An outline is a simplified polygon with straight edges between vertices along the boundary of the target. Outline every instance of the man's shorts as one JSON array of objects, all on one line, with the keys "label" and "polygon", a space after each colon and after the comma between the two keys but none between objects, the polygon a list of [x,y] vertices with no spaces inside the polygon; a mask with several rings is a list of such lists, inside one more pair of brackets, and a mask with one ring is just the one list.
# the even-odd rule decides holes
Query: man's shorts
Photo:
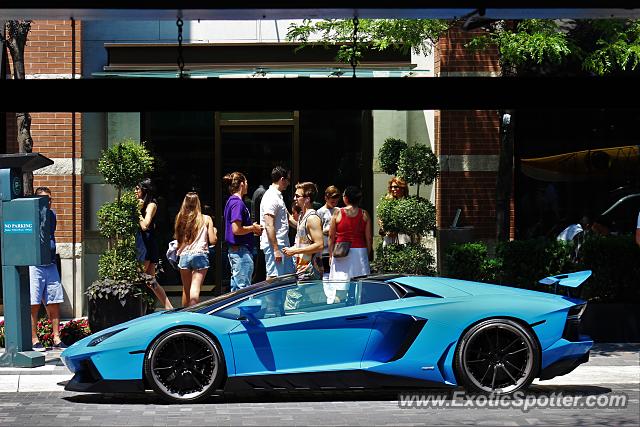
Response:
[{"label": "man's shorts", "polygon": [[[282,262],[276,262],[275,260],[273,247],[269,246],[263,250],[265,258],[266,276],[269,277],[281,276],[286,274],[290,274],[295,272],[295,266],[293,262],[293,258],[287,256],[283,254]],[[285,246],[279,246],[281,252]]]},{"label": "man's shorts", "polygon": [[30,301],[31,305],[38,305],[43,302],[47,305],[61,303],[64,301],[64,293],[59,274],[56,265],[52,264],[36,266],[29,266],[30,288]]}]

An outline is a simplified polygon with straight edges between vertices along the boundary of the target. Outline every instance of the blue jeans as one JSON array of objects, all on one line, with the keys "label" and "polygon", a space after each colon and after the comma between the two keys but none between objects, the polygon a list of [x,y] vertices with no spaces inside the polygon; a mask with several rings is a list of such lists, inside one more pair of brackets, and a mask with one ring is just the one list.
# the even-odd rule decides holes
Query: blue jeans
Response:
[{"label": "blue jeans", "polygon": [[238,245],[235,250],[231,245],[228,249],[228,257],[231,270],[231,277],[230,282],[231,292],[245,287],[251,285],[251,279],[254,267],[253,259],[249,250],[245,245]]},{"label": "blue jeans", "polygon": [[[295,266],[293,262],[293,258],[282,254],[282,262],[275,262],[274,252],[273,247],[269,246],[263,250],[265,258],[266,272],[266,276],[269,277],[282,276],[280,275],[290,274],[295,272]],[[286,246],[279,246],[280,252]]]}]

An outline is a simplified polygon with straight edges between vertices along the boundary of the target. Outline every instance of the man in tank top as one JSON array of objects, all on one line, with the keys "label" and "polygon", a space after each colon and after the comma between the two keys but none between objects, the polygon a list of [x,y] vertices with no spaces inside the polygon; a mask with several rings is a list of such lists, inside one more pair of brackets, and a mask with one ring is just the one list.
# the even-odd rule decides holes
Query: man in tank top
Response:
[{"label": "man in tank top", "polygon": [[294,196],[296,204],[302,209],[299,218],[296,236],[296,241],[293,247],[284,248],[282,251],[285,255],[295,257],[296,272],[298,275],[299,280],[307,280],[322,279],[323,270],[322,261],[322,255],[324,244],[322,228],[322,221],[313,208],[313,202],[317,193],[317,188],[315,184],[311,182],[297,183]]}]

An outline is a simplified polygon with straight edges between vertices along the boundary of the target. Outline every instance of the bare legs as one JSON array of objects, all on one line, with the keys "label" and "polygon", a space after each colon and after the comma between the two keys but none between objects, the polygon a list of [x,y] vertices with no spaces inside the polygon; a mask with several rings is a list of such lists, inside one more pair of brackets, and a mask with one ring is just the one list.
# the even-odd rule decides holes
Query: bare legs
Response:
[{"label": "bare legs", "polygon": [[183,287],[182,300],[182,306],[190,306],[199,302],[199,298],[201,287],[207,272],[208,268],[197,270],[194,271],[186,269],[180,269],[180,274]]},{"label": "bare legs", "polygon": [[173,307],[166,294],[163,288],[155,279],[155,264],[150,262],[149,260],[144,260],[144,273],[154,276],[154,282],[150,287],[159,301],[163,304],[165,309],[172,309]]},{"label": "bare legs", "polygon": [[[59,325],[60,323],[60,314],[59,302],[54,304],[45,305],[45,306],[49,320],[51,321],[53,334],[53,342],[55,346],[60,343]],[[35,344],[38,342],[38,339],[36,331],[36,327],[38,320],[37,316],[39,311],[40,305],[31,305],[32,334],[32,343]]]}]

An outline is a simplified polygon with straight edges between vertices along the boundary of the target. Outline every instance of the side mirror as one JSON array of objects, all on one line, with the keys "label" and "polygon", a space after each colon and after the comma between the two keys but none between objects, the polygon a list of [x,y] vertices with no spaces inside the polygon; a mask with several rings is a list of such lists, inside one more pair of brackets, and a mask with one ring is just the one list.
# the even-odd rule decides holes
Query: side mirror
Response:
[{"label": "side mirror", "polygon": [[252,316],[256,313],[260,311],[262,307],[262,299],[257,299],[251,298],[239,305],[240,312],[245,316]]}]

